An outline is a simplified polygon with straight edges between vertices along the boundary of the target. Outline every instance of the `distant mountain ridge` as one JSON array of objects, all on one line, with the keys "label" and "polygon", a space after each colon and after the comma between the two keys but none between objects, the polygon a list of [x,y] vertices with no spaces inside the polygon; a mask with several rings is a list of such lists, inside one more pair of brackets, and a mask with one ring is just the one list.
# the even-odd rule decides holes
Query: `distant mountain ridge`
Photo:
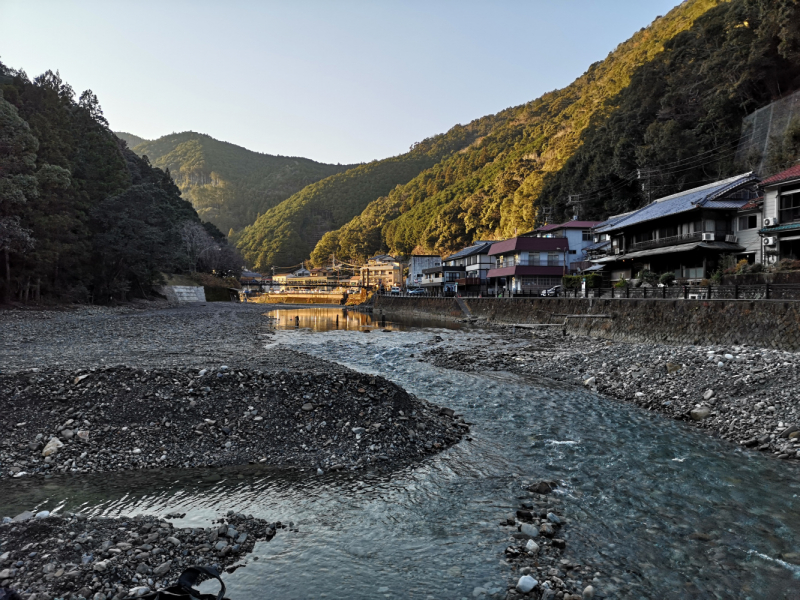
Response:
[{"label": "distant mountain ridge", "polygon": [[[256,220],[260,215],[308,185],[351,168],[351,165],[330,165],[299,157],[276,156],[255,152],[234,144],[217,140],[208,135],[189,131],[170,134],[151,141],[145,140],[133,146],[132,150],[139,156],[146,156],[152,165],[169,170],[185,199],[189,200],[203,220],[211,222],[224,232],[239,231]],[[130,144],[143,139],[132,134],[119,133],[116,135]]]}]

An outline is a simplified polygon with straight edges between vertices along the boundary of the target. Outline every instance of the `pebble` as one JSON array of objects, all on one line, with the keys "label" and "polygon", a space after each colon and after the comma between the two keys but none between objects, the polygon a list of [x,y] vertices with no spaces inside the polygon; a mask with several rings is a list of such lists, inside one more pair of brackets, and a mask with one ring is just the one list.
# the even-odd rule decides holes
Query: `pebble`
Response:
[{"label": "pebble", "polygon": [[520,577],[517,583],[516,588],[520,593],[526,594],[530,592],[538,585],[538,581],[532,577],[528,575],[524,575]]}]

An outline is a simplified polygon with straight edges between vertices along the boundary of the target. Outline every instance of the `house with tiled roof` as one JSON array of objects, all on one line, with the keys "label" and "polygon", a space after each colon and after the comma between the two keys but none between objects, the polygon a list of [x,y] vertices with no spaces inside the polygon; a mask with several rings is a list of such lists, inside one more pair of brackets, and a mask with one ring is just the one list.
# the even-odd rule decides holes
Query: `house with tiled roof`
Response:
[{"label": "house with tiled roof", "polygon": [[569,248],[567,256],[567,272],[576,272],[582,267],[589,266],[584,264],[588,259],[587,248],[594,244],[592,229],[599,225],[601,221],[593,221],[573,219],[564,223],[544,225],[522,236],[527,237],[533,236],[537,237],[554,238],[560,237],[568,240]]},{"label": "house with tiled roof", "polygon": [[677,279],[698,280],[709,277],[719,266],[722,255],[744,256],[749,250],[737,236],[738,219],[740,210],[758,197],[758,177],[751,173],[746,173],[661,198],[640,209],[615,217],[595,228],[595,233],[609,242],[606,255],[593,258],[592,262],[605,268],[612,281],[635,278],[644,269],[658,274],[673,273]]},{"label": "house with tiled roof", "polygon": [[496,263],[487,273],[490,288],[496,292],[536,293],[560,284],[563,276],[569,273],[567,262],[569,243],[566,237],[551,237],[553,238],[521,236],[493,243],[488,254]]},{"label": "house with tiled roof", "polygon": [[458,292],[464,291],[471,292],[486,292],[488,283],[487,274],[490,269],[494,267],[495,261],[489,254],[494,241],[477,241],[472,244],[453,254],[445,257],[444,264],[449,267],[463,267],[463,272],[455,280]]},{"label": "house with tiled roof", "polygon": [[761,184],[764,193],[763,212],[763,225],[759,232],[762,243],[764,262],[769,263],[776,262],[783,258],[800,258],[800,162],[788,169],[764,179]]}]

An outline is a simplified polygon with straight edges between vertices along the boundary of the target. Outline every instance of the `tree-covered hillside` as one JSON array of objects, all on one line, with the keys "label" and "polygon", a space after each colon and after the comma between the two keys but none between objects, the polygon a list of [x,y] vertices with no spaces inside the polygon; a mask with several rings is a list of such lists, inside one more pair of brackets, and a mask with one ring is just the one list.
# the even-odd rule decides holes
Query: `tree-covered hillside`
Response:
[{"label": "tree-covered hillside", "polygon": [[207,135],[193,132],[184,132],[164,136],[156,140],[143,142],[131,148],[140,156],[146,156],[154,166],[168,170],[185,197],[189,200],[202,218],[213,223],[226,234],[232,229],[238,231],[255,221],[257,217],[309,184],[348,169],[349,165],[331,165],[316,162],[307,158],[275,156],[254,152],[233,144],[217,140]]},{"label": "tree-covered hillside", "polygon": [[130,133],[124,132],[114,132],[116,136],[126,142],[127,146],[131,149],[140,144],[151,141],[146,139]]},{"label": "tree-covered hillside", "polygon": [[[364,211],[344,226],[325,235],[312,253],[313,262],[323,262],[333,251],[342,259],[356,259],[380,250],[401,253],[419,250],[449,253],[477,239],[500,238],[527,231],[546,219],[561,220],[578,208],[583,218],[600,218],[639,206],[651,199],[729,174],[740,167],[732,162],[744,114],[799,86],[800,10],[795,0],[687,0],[616,48],[604,61],[594,64],[571,85],[519,107],[500,112],[481,139],[464,150],[448,156],[384,196],[374,199]],[[579,203],[567,206],[570,196]]]},{"label": "tree-covered hillside", "polygon": [[307,258],[319,240],[328,232],[342,226],[365,209],[372,200],[409,181],[444,158],[466,149],[493,128],[496,119],[491,115],[475,121],[466,126],[457,125],[445,134],[434,136],[416,144],[405,154],[369,163],[328,178],[307,187],[261,216],[254,224],[246,229],[238,240],[238,246],[250,264],[259,269],[265,269],[273,265],[293,265]]},{"label": "tree-covered hillside", "polygon": [[212,262],[192,253],[201,237],[218,268],[235,270],[242,262],[224,242],[224,237],[210,224],[203,225],[189,202],[185,201],[169,175],[133,154],[109,129],[96,97],[89,89],[76,98],[73,89],[51,70],[31,81],[24,72],[11,70],[0,63],[0,254],[2,258],[0,301],[52,298],[64,301],[105,302],[134,295],[143,296],[160,280],[160,273],[194,269]]}]

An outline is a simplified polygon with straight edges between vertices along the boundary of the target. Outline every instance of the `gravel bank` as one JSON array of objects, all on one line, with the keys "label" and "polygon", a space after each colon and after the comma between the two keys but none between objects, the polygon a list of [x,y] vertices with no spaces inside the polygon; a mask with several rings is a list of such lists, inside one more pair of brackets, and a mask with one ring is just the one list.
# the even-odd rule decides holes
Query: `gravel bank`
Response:
[{"label": "gravel bank", "polygon": [[506,600],[515,600],[523,598],[536,598],[544,600],[578,600],[604,597],[596,593],[593,585],[602,574],[593,568],[568,557],[566,534],[568,520],[562,512],[559,499],[548,495],[557,484],[554,482],[536,482],[527,486],[529,497],[520,502],[520,509],[499,526],[508,528],[512,542],[505,550],[506,559],[511,565],[516,578],[509,586]]},{"label": "gravel bank", "polygon": [[47,474],[122,471],[131,469],[239,465],[257,462],[273,466],[314,467],[323,471],[359,468],[380,463],[391,464],[432,454],[458,441],[468,428],[449,411],[430,405],[384,379],[350,372],[331,375],[283,372],[273,373],[223,366],[217,369],[146,369],[114,367],[87,370],[19,373],[0,377],[0,425],[8,433],[0,445],[0,477],[42,476]]},{"label": "gravel bank", "polygon": [[263,348],[273,334],[261,306],[227,303],[171,307],[146,304],[122,308],[87,307],[58,311],[8,311],[0,314],[0,327],[4,332],[0,356],[0,426],[8,433],[0,442],[0,478],[154,468],[212,466],[256,463],[327,470],[360,468],[377,465],[384,469],[440,451],[458,441],[469,429],[449,411],[439,409],[379,377],[366,376],[332,363],[281,347]]},{"label": "gravel bank", "polygon": [[550,328],[526,329],[508,327],[490,335],[491,343],[483,347],[453,348],[442,343],[423,352],[423,358],[438,366],[465,371],[490,370],[513,372],[524,376],[583,386],[610,397],[634,403],[642,407],[691,424],[721,438],[786,459],[800,459],[800,407],[794,398],[800,376],[800,355],[788,352],[744,346],[674,346],[658,344],[622,343],[583,337],[566,337]]},{"label": "gravel bank", "polygon": [[49,600],[53,598],[105,600],[135,597],[150,590],[173,585],[185,568],[198,565],[214,566],[221,574],[226,568],[229,573],[245,564],[242,557],[252,551],[257,540],[271,540],[280,529],[291,530],[294,524],[273,523],[229,511],[226,518],[221,519],[209,528],[176,528],[166,520],[150,516],[107,518],[71,514],[52,516],[45,512],[34,515],[25,512],[12,519],[5,517],[0,528],[0,587],[14,589],[28,600]]}]

